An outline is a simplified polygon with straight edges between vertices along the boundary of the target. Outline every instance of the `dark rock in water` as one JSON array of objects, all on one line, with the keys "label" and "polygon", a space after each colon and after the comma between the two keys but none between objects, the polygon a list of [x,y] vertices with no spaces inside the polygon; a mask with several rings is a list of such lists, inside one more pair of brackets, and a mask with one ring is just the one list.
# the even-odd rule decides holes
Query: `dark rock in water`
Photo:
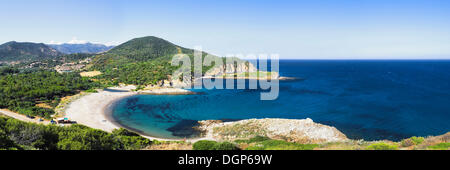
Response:
[{"label": "dark rock in water", "polygon": [[200,132],[193,127],[195,127],[199,125],[198,121],[194,120],[191,120],[183,119],[175,125],[167,129],[168,131],[172,132],[173,137],[174,136],[181,137],[195,137],[200,135]]}]

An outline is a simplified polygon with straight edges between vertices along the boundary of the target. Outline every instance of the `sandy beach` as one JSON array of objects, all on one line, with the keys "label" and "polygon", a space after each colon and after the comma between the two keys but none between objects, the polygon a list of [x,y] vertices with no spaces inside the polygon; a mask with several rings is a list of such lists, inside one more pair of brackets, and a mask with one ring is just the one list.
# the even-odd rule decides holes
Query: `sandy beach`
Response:
[{"label": "sandy beach", "polygon": [[116,89],[119,90],[125,90],[123,91],[106,91],[104,90],[99,92],[86,95],[77,100],[74,101],[68,105],[65,111],[65,116],[71,120],[75,121],[79,124],[109,132],[119,128],[118,126],[107,120],[104,113],[107,108],[115,101],[119,99],[137,94],[136,92],[129,91],[125,89]]},{"label": "sandy beach", "polygon": [[[111,132],[115,129],[124,128],[118,124],[113,121],[109,115],[111,107],[114,103],[116,101],[129,96],[140,94],[169,95],[186,93],[187,94],[192,94],[192,92],[183,89],[173,88],[160,88],[142,91],[131,91],[136,88],[132,86],[128,86],[124,87],[118,87],[110,88],[102,90],[97,93],[92,93],[84,96],[70,103],[66,108],[64,114],[65,117],[78,123],[92,128],[99,129],[104,131]],[[144,137],[149,139],[164,140],[170,140],[168,139],[164,139],[147,136],[140,134]],[[199,139],[191,139],[188,141],[194,141]]]}]

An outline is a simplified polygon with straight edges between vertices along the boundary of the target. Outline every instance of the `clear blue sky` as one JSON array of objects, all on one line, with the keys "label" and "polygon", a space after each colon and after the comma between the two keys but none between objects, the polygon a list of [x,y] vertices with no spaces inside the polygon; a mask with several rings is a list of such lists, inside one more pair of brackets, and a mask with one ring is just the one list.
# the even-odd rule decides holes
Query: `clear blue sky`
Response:
[{"label": "clear blue sky", "polygon": [[104,43],[121,43],[136,37],[151,35],[160,37],[179,45],[191,48],[200,45],[206,51],[219,55],[242,53],[279,53],[281,58],[312,59],[326,59],[349,58],[353,59],[370,58],[384,59],[389,58],[450,58],[450,0],[332,0],[264,1],[228,0],[221,2],[188,0],[184,1],[118,0],[0,0],[0,44],[8,41],[55,42],[69,42],[74,36],[79,40]]}]

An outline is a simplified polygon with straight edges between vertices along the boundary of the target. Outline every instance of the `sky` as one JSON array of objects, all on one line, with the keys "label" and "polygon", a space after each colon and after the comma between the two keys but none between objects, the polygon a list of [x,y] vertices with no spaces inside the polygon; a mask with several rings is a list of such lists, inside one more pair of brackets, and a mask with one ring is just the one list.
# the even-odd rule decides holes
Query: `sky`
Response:
[{"label": "sky", "polygon": [[201,46],[203,50],[221,56],[232,54],[278,54],[283,59],[450,59],[450,1],[446,0],[299,0],[295,1],[279,0],[228,0],[220,2],[216,0],[164,0],[159,1],[151,0],[0,0],[0,44],[10,41],[54,43],[78,43],[89,42],[116,45],[137,37],[150,36],[157,36],[178,45],[189,48]]}]

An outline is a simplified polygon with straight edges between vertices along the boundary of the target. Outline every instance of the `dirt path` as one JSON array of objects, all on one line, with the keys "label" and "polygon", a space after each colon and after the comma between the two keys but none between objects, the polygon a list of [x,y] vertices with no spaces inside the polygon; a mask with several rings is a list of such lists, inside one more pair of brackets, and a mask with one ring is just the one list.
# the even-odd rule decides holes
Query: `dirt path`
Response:
[{"label": "dirt path", "polygon": [[51,123],[50,122],[50,121],[45,120],[41,122],[40,120],[39,122],[39,118],[31,119],[27,117],[24,115],[19,114],[6,109],[0,109],[0,114],[16,119],[26,122],[42,124],[46,125]]}]

